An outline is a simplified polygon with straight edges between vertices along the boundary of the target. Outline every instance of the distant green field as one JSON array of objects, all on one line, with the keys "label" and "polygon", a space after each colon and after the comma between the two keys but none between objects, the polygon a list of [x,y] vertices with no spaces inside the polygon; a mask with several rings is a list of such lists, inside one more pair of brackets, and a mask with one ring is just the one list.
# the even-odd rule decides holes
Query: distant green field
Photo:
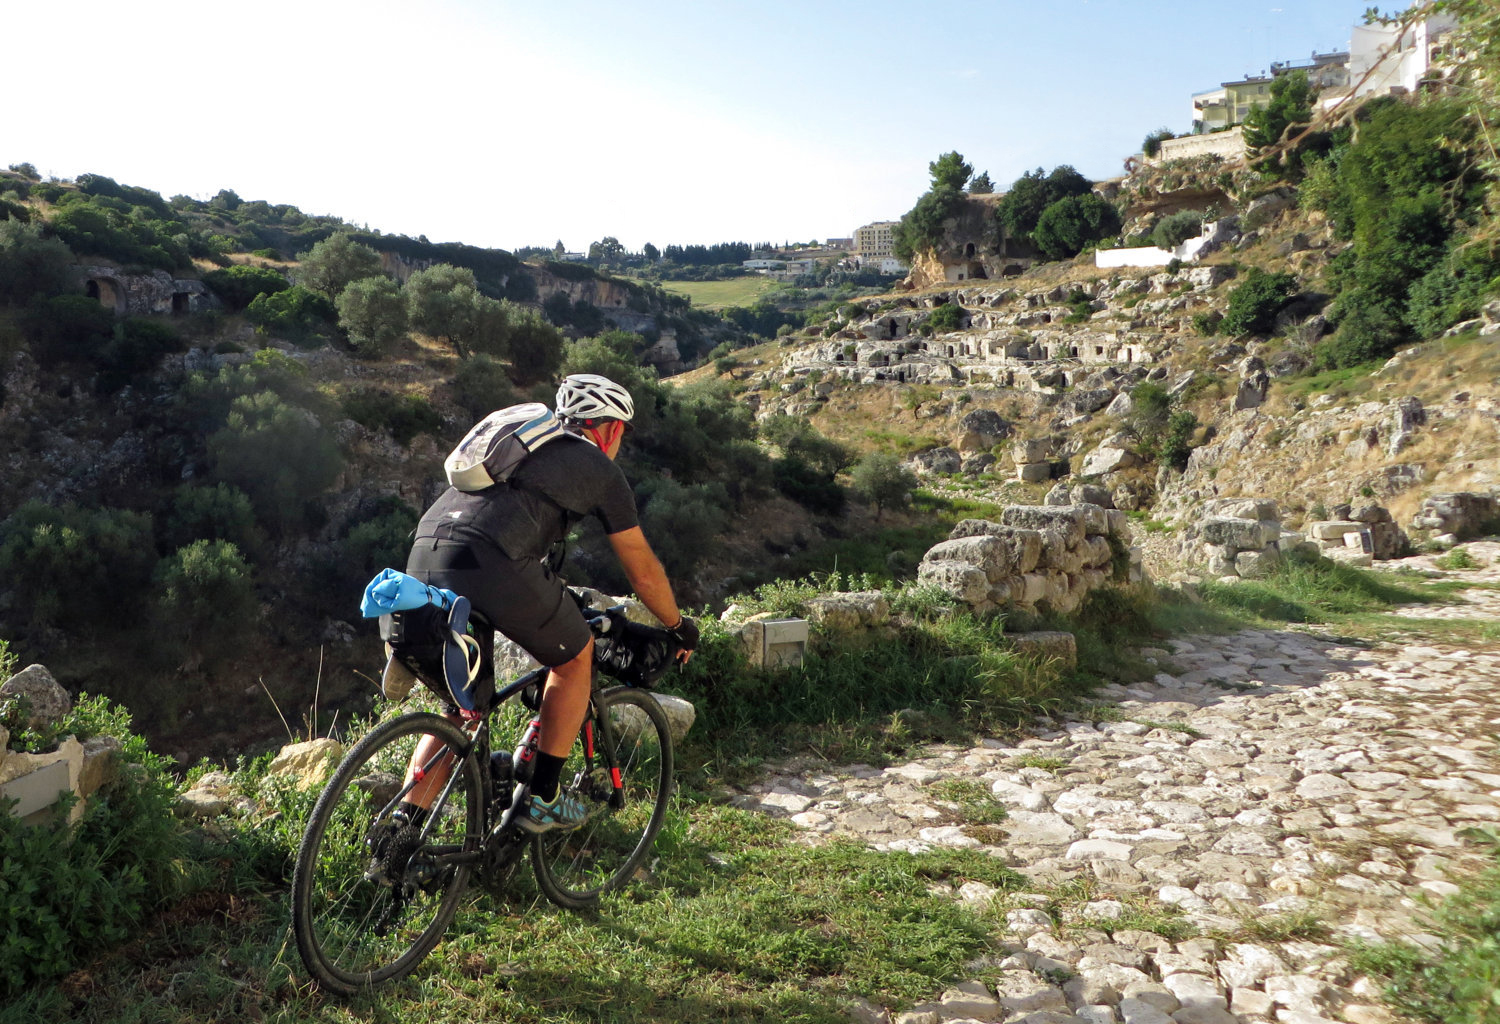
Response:
[{"label": "distant green field", "polygon": [[698,282],[686,281],[674,281],[662,282],[664,288],[670,292],[687,295],[696,308],[718,308],[730,306],[749,306],[763,293],[773,286],[774,282],[768,278],[756,275],[726,280]]}]

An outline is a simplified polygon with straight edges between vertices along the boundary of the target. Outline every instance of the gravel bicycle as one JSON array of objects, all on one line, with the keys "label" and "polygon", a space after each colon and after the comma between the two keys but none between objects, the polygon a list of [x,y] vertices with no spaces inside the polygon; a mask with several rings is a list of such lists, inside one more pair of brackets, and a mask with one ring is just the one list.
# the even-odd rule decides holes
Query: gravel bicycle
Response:
[{"label": "gravel bicycle", "polygon": [[[536,712],[547,669],[534,670],[498,690],[484,711],[460,712],[457,721],[427,711],[406,714],[377,725],[348,751],[315,804],[298,850],[293,875],[293,927],[300,955],[315,980],[334,993],[351,994],[406,975],[437,945],[471,880],[496,893],[503,891],[528,849],[537,883],[548,898],[566,909],[586,908],[635,877],[663,823],[671,795],[673,748],[666,716],[651,693],[631,686],[600,687],[599,672],[621,675],[618,638],[627,628],[669,659],[676,650],[665,631],[627,622],[621,609],[584,610],[596,638],[596,663],[588,715],[562,772],[560,785],[591,809],[586,823],[577,830],[528,835],[517,824],[525,803],[512,799],[529,779],[539,728]],[[498,748],[491,716],[515,697],[533,712],[512,751]],[[404,798],[426,778],[439,778],[448,775],[422,823],[393,816]],[[413,766],[413,754],[425,740],[430,756]],[[602,646],[616,651],[613,663],[599,653]]]}]

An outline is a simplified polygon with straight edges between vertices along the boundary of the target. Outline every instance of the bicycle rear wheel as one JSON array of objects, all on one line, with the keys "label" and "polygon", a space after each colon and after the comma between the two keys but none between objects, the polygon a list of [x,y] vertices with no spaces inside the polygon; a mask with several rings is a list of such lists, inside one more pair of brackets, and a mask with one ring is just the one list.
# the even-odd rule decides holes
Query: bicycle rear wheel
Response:
[{"label": "bicycle rear wheel", "polygon": [[[299,848],[293,875],[293,926],[301,957],[316,981],[330,990],[348,995],[407,974],[431,951],[454,914],[468,880],[484,827],[483,784],[467,735],[439,715],[418,712],[377,726],[352,748],[336,770],[313,809]],[[392,814],[411,789],[402,782],[415,749],[428,737],[424,778],[439,779],[445,767],[451,770],[451,781],[437,798],[422,828],[392,820]]]},{"label": "bicycle rear wheel", "polygon": [[[587,755],[587,734],[575,745],[561,774],[563,789],[580,799],[591,813],[586,823],[576,831],[544,833],[533,838],[532,859],[539,885],[548,898],[562,907],[577,909],[594,905],[602,893],[620,888],[636,874],[664,820],[671,794],[673,751],[665,715],[649,692],[619,686],[600,695],[585,728],[592,727],[595,747],[592,758]],[[616,790],[611,769],[618,769],[621,788]]]}]

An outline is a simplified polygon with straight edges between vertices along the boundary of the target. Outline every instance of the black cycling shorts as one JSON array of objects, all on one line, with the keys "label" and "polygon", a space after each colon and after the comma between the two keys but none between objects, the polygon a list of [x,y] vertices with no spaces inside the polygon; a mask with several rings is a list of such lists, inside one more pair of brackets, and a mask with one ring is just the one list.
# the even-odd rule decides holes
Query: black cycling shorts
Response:
[{"label": "black cycling shorts", "polygon": [[526,650],[536,660],[548,668],[567,663],[592,644],[592,634],[577,605],[559,577],[538,560],[512,560],[496,549],[446,540],[418,538],[410,554],[405,572],[429,584],[450,590],[467,598],[480,625],[492,626]]}]

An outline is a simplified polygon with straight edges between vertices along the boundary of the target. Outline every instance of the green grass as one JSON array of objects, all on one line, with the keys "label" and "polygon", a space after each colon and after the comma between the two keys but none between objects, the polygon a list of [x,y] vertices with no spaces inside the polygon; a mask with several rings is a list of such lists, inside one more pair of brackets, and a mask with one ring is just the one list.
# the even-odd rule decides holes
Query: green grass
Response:
[{"label": "green grass", "polygon": [[1047,771],[1055,772],[1067,767],[1069,762],[1065,759],[1057,757],[1032,754],[1021,754],[1010,759],[1012,765],[1019,768],[1031,767]]},{"label": "green grass", "polygon": [[790,829],[759,815],[703,804],[681,805],[659,840],[650,883],[607,899],[596,913],[565,913],[540,900],[525,875],[518,876],[514,898],[503,902],[477,893],[466,901],[439,947],[411,977],[362,998],[331,1000],[310,987],[287,935],[285,898],[277,893],[246,899],[222,892],[172,910],[128,944],[51,988],[33,988],[0,1010],[4,1024],[53,1019],[172,1024],[244,1020],[421,1024],[484,1020],[571,1022],[703,1022],[780,1020],[845,1024],[850,993],[897,1006],[928,996],[964,974],[966,964],[989,951],[990,922],[931,888],[979,881],[1007,892],[1023,886],[1025,880],[983,853],[880,854],[840,841],[813,850],[789,843]]},{"label": "green grass", "polygon": [[769,278],[756,275],[717,281],[676,281],[662,282],[663,288],[669,292],[686,295],[690,298],[693,306],[707,309],[753,305],[756,299],[774,287],[777,283]]},{"label": "green grass", "polygon": [[969,779],[947,778],[933,785],[932,792],[937,799],[958,805],[955,814],[963,823],[983,825],[999,823],[1005,819],[1006,813],[1004,806],[994,799],[989,789],[982,784]]},{"label": "green grass", "polygon": [[1264,580],[1244,580],[1229,585],[1207,580],[1199,586],[1205,600],[1214,609],[1264,623],[1327,623],[1366,613],[1383,612],[1400,605],[1435,603],[1443,598],[1424,588],[1380,574],[1320,559],[1316,562],[1286,561]]},{"label": "green grass", "polygon": [[1481,568],[1481,564],[1465,549],[1460,547],[1454,549],[1444,556],[1434,559],[1434,565],[1441,569],[1449,571],[1460,570],[1475,570]]},{"label": "green grass", "polygon": [[1441,1024],[1494,1024],[1500,1020],[1500,832],[1487,828],[1470,836],[1488,844],[1493,859],[1486,871],[1462,885],[1463,892],[1444,901],[1432,914],[1431,930],[1445,941],[1443,951],[1434,953],[1401,943],[1355,945],[1349,959],[1355,971],[1373,975],[1385,981],[1385,999],[1395,1011],[1411,1018]]}]

